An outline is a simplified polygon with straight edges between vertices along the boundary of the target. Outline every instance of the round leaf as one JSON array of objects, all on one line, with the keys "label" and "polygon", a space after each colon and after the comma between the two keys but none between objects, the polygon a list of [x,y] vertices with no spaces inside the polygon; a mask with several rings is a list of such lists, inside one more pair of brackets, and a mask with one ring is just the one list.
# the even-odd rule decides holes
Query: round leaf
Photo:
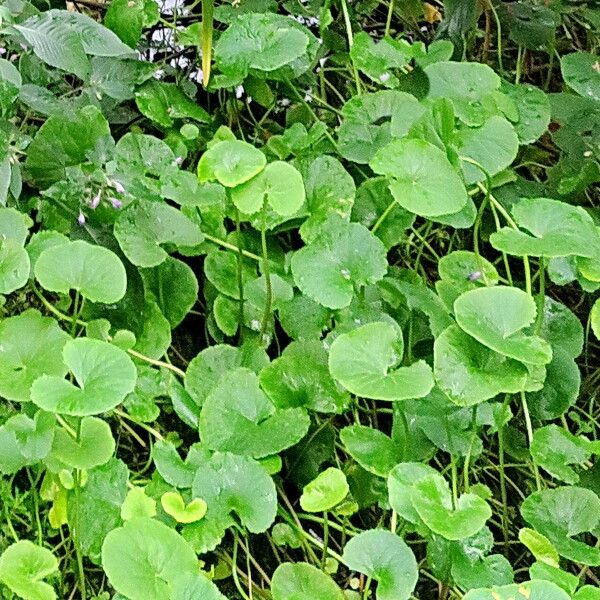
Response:
[{"label": "round leaf", "polygon": [[546,198],[525,198],[515,205],[512,212],[517,224],[529,233],[506,227],[490,235],[490,242],[497,250],[520,256],[527,255],[548,257],[579,256],[592,258],[600,254],[600,235],[590,215],[581,207],[573,206],[563,202]]},{"label": "round leaf", "polygon": [[226,187],[232,188],[248,181],[254,177],[264,169],[266,164],[266,157],[261,151],[250,144],[239,140],[228,140],[219,142],[210,147],[202,156],[198,164],[198,176],[201,182],[216,180]]},{"label": "round leaf", "polygon": [[532,324],[536,315],[536,306],[533,298],[518,288],[497,286],[466,291],[453,303],[457,324],[468,334],[487,347],[510,358],[524,362],[539,365],[550,362],[552,355],[551,346],[538,336],[525,334],[522,330]]},{"label": "round leaf", "polygon": [[7,318],[0,322],[0,395],[7,399],[24,402],[29,401],[31,384],[41,375],[48,375],[62,378],[67,373],[67,368],[62,359],[62,350],[69,337],[67,333],[60,329],[55,320],[41,315],[37,310],[30,309],[17,316]]},{"label": "round leaf", "polygon": [[394,466],[401,462],[402,456],[401,448],[389,437],[379,430],[359,425],[354,425],[341,429],[340,438],[350,456],[360,464],[365,470],[382,477],[387,477]]},{"label": "round leaf", "polygon": [[452,214],[460,211],[467,204],[468,196],[461,178],[448,160],[445,153],[436,146],[423,140],[405,138],[394,140],[377,152],[369,164],[376,173],[389,177],[389,188],[397,202],[408,211],[424,217],[433,217]]},{"label": "round leaf", "polygon": [[260,210],[266,200],[269,206],[280,216],[291,216],[301,208],[305,200],[305,192],[302,177],[298,170],[288,163],[281,161],[276,161],[269,164],[257,175],[248,181],[232,189],[231,198],[236,207],[243,213],[252,214]]},{"label": "round leaf", "polygon": [[50,551],[25,540],[21,540],[9,546],[0,557],[0,581],[21,598],[25,600],[55,600],[57,596],[52,586],[42,581],[46,577],[58,571],[58,561]]},{"label": "round leaf", "polygon": [[94,302],[99,302],[110,304],[117,302],[125,295],[127,280],[125,269],[121,261],[116,254],[104,247],[90,244],[81,240],[72,242],[65,243],[46,248],[40,255],[34,267],[35,276],[43,288],[53,292],[67,293],[72,289],[80,292],[82,296]]},{"label": "round leaf", "polygon": [[345,546],[342,558],[345,564],[351,569],[365,574],[378,582],[376,594],[377,600],[408,600],[416,585],[418,577],[417,563],[413,553],[404,541],[394,533],[382,530],[369,530],[361,533],[352,538]]},{"label": "round leaf", "polygon": [[430,392],[433,386],[433,377],[430,367],[423,361],[419,361],[407,367],[396,367],[402,357],[402,339],[399,330],[389,323],[375,322],[357,328],[336,338],[330,349],[329,366],[331,373],[348,391],[360,397],[393,401],[424,397]]},{"label": "round leaf", "polygon": [[308,430],[310,421],[303,409],[297,408],[277,409],[260,388],[258,377],[248,368],[238,368],[223,375],[215,388],[208,396],[203,404],[200,416],[200,433],[202,441],[211,449],[259,458],[278,453],[285,449],[298,443]]},{"label": "round leaf", "polygon": [[79,338],[66,342],[62,353],[64,362],[73,374],[77,385],[58,376],[44,375],[35,380],[31,389],[31,400],[37,405],[47,411],[75,416],[93,415],[108,411],[120,404],[135,387],[137,373],[134,364],[124,351],[107,342],[85,338]]},{"label": "round leaf", "polygon": [[163,523],[147,518],[137,518],[128,522],[122,527],[114,529],[107,535],[102,547],[102,565],[110,583],[117,591],[131,600],[164,600],[171,597],[171,590],[176,581],[183,576],[196,573],[198,569],[198,563],[195,553],[185,540],[175,531]]},{"label": "round leaf", "polygon": [[161,497],[161,504],[165,512],[172,517],[179,523],[192,523],[200,520],[205,516],[207,509],[207,505],[205,501],[200,498],[195,498],[186,504],[181,495],[177,492],[165,492]]},{"label": "round leaf", "polygon": [[379,281],[385,275],[387,268],[386,251],[381,241],[362,225],[355,223],[349,223],[339,219],[330,218],[322,227],[319,233],[308,245],[294,253],[291,260],[291,267],[295,282],[301,291],[325,307],[336,309],[344,308],[349,305],[354,295],[354,289]]},{"label": "round leaf", "polygon": [[344,595],[334,581],[321,570],[307,563],[283,563],[278,566],[273,575],[271,585],[273,600],[344,600]]},{"label": "round leaf", "polygon": [[322,472],[313,480],[306,485],[300,498],[300,504],[303,510],[310,512],[322,512],[330,510],[339,504],[347,495],[349,491],[349,487],[345,476],[343,472],[336,468],[331,467]]}]

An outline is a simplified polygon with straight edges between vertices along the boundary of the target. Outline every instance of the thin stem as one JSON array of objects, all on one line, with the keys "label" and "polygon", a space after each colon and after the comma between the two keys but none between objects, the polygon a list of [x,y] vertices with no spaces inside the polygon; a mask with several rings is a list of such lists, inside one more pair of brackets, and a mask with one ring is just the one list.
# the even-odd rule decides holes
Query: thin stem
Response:
[{"label": "thin stem", "polygon": [[396,204],[395,198],[386,208],[377,220],[371,229],[371,233],[375,234],[379,228],[392,211]]},{"label": "thin stem", "polygon": [[242,244],[241,229],[241,223],[239,211],[236,208],[236,233],[237,249],[238,253],[237,258],[237,280],[239,300],[239,331],[240,343],[243,339],[244,333],[244,307],[243,258],[244,257]]},{"label": "thin stem", "polygon": [[386,37],[390,35],[391,23],[394,11],[395,5],[395,0],[390,0],[386,21],[384,36],[386,36]]},{"label": "thin stem", "polygon": [[[525,420],[528,439],[529,446],[531,447],[533,439],[533,429],[527,403],[525,391],[521,391],[521,399],[524,416]],[[541,484],[541,480],[538,468],[535,458],[532,457],[533,470],[536,482],[536,487],[539,492],[542,488]]]},{"label": "thin stem", "polygon": [[[500,487],[503,509],[501,518],[503,535],[507,551],[508,551],[509,538],[508,525],[508,500],[506,484],[505,463],[504,432],[504,421],[498,428],[498,449],[499,459],[500,481]],[[503,413],[510,401],[510,395],[506,394],[503,406]]]},{"label": "thin stem", "polygon": [[261,244],[263,256],[263,272],[265,279],[266,292],[265,299],[265,305],[260,334],[261,343],[267,339],[267,331],[271,314],[273,293],[270,275],[268,252],[266,233],[267,199],[265,198],[262,209],[261,228]]},{"label": "thin stem", "polygon": [[[351,23],[348,9],[346,0],[341,0],[343,14],[349,50],[351,50],[353,45],[353,35]],[[352,67],[354,75],[357,91],[359,95],[361,92],[361,84],[358,72],[354,64]]]},{"label": "thin stem", "polygon": [[215,244],[227,249],[231,250],[235,252],[239,252],[245,257],[259,262],[262,260],[261,256],[240,248],[237,246],[219,238],[212,236],[208,234],[204,234],[204,238],[208,241]]},{"label": "thin stem", "polygon": [[172,371],[180,377],[183,378],[185,377],[185,372],[176,366],[169,363],[146,356],[132,349],[128,349],[127,352],[132,356],[155,366],[165,368]]},{"label": "thin stem", "polygon": [[537,299],[537,312],[534,330],[536,334],[539,334],[543,325],[545,306],[545,276],[546,264],[545,260],[542,256],[539,261],[539,268],[538,272],[539,276],[539,293]]}]

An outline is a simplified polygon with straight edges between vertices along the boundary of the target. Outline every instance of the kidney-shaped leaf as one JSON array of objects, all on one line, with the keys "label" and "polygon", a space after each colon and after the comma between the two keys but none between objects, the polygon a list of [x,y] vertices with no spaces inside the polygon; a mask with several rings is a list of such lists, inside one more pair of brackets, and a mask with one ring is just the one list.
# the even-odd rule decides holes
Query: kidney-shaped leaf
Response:
[{"label": "kidney-shaped leaf", "polygon": [[386,249],[382,242],[365,227],[357,223],[349,223],[339,218],[330,217],[323,225],[319,233],[310,243],[293,254],[291,261],[292,272],[296,284],[302,292],[324,306],[334,309],[344,308],[349,305],[354,295],[355,287],[359,287],[379,281],[385,275],[387,268]]},{"label": "kidney-shaped leaf", "polygon": [[9,546],[0,557],[0,581],[21,598],[25,600],[55,600],[57,596],[52,586],[42,581],[46,577],[52,574],[58,570],[58,562],[54,555],[48,549],[38,546],[27,540],[21,540]]},{"label": "kidney-shaped leaf", "polygon": [[178,492],[170,491],[164,493],[161,498],[161,504],[165,512],[172,517],[179,523],[190,523],[195,522],[201,519],[205,516],[207,509],[206,502],[200,498],[194,498],[187,505],[181,495]]},{"label": "kidney-shaped leaf", "polygon": [[277,409],[271,401],[260,388],[257,375],[248,368],[239,368],[224,375],[216,387],[204,402],[200,416],[200,432],[202,441],[211,449],[259,458],[278,453],[287,448],[296,444],[307,432],[310,422],[304,410],[300,408]]},{"label": "kidney-shaped leaf", "polygon": [[402,459],[400,446],[396,444],[393,440],[380,430],[360,425],[354,425],[341,429],[340,438],[350,456],[360,464],[365,470],[382,477],[387,477],[389,473]]},{"label": "kidney-shaped leaf", "polygon": [[416,560],[412,551],[402,539],[392,532],[374,529],[362,532],[351,539],[345,546],[342,558],[345,564],[351,569],[365,574],[378,582],[376,594],[377,600],[408,600],[415,588],[418,577],[418,570]]},{"label": "kidney-shaped leaf", "polygon": [[503,286],[495,286],[476,289],[465,292],[454,302],[454,308],[456,320],[461,329],[489,348],[516,360],[537,365],[547,364],[552,358],[551,346],[539,336],[526,334],[523,329],[532,324],[536,315],[536,306],[532,297],[518,288]]},{"label": "kidney-shaped leaf", "polygon": [[419,361],[407,367],[397,367],[402,357],[402,340],[400,331],[389,323],[373,322],[362,326],[339,336],[333,343],[330,350],[329,363],[331,374],[351,393],[366,398],[393,401],[424,397],[430,392],[433,386],[433,379],[431,368],[423,361]]},{"label": "kidney-shaped leaf", "polygon": [[276,161],[267,165],[263,170],[250,180],[232,189],[231,194],[232,201],[241,212],[248,214],[253,214],[262,208],[265,201],[280,216],[291,216],[301,208],[305,200],[305,192],[303,180],[299,171],[291,165],[283,161]]},{"label": "kidney-shaped leaf", "polygon": [[171,597],[171,591],[176,581],[181,577],[198,572],[198,562],[195,553],[191,547],[175,530],[160,522],[149,518],[137,518],[127,522],[124,526],[112,530],[106,537],[102,547],[102,565],[110,583],[117,591],[131,600],[164,600]]},{"label": "kidney-shaped leaf", "polygon": [[36,278],[42,287],[53,292],[67,293],[71,290],[76,290],[84,297],[94,302],[111,303],[118,302],[125,294],[127,281],[125,268],[116,254],[104,247],[90,244],[82,240],[78,240],[49,247],[43,250],[36,262],[34,270]]},{"label": "kidney-shaped leaf", "polygon": [[198,164],[198,176],[201,182],[216,180],[226,187],[235,187],[248,181],[264,170],[266,163],[266,157],[261,151],[250,144],[239,140],[225,140],[217,143],[210,147],[202,156]]},{"label": "kidney-shaped leaf", "polygon": [[54,319],[42,316],[37,310],[30,309],[17,316],[7,318],[0,322],[0,395],[7,399],[24,402],[29,400],[31,386],[35,379],[44,374],[53,376],[62,377],[66,374],[67,368],[62,359],[62,350],[69,337],[67,333],[61,330]]},{"label": "kidney-shaped leaf", "polygon": [[74,376],[77,385],[58,376],[43,375],[34,381],[31,391],[31,400],[37,405],[47,411],[75,416],[84,416],[102,413],[112,409],[122,402],[129,393],[133,391],[137,377],[135,366],[125,351],[107,342],[85,338],[79,338],[66,342],[62,353],[64,362]]},{"label": "kidney-shaped leaf", "polygon": [[498,250],[515,255],[543,256],[548,258],[574,255],[591,258],[600,254],[600,235],[590,215],[581,207],[572,205],[556,200],[545,198],[523,198],[511,211],[518,225],[526,231],[520,231],[506,227],[490,235],[490,242]]},{"label": "kidney-shaped leaf", "polygon": [[331,509],[337,505],[345,498],[349,491],[349,486],[343,472],[336,468],[331,467],[322,472],[313,480],[306,485],[300,498],[300,504],[303,510],[310,512],[323,512]]},{"label": "kidney-shaped leaf", "polygon": [[579,563],[594,566],[600,565],[600,549],[573,538],[585,532],[594,532],[597,536],[600,519],[600,499],[592,490],[575,486],[544,490],[534,493],[525,499],[521,506],[521,513],[526,521],[532,525],[538,532],[546,536],[555,547],[561,556]]},{"label": "kidney-shaped leaf", "polygon": [[516,584],[512,584],[504,586],[497,586],[487,589],[477,589],[471,590],[464,596],[463,600],[570,600],[570,596],[562,589],[555,584],[549,581],[539,580],[534,580]]},{"label": "kidney-shaped leaf", "polygon": [[192,221],[177,209],[165,203],[149,201],[136,201],[121,212],[114,226],[114,234],[124,254],[133,264],[143,267],[153,267],[162,263],[168,256],[167,252],[162,248],[162,244],[172,244],[176,246],[195,246],[201,243],[204,238],[198,225]]},{"label": "kidney-shaped leaf", "polygon": [[445,153],[436,146],[424,140],[405,138],[394,140],[377,152],[369,164],[376,173],[389,177],[389,188],[396,201],[405,209],[420,216],[433,217],[452,214],[460,211],[467,204],[468,196],[461,178],[448,160]]},{"label": "kidney-shaped leaf", "polygon": [[273,600],[344,600],[344,595],[335,582],[321,570],[307,563],[282,563],[275,571],[272,578],[271,589]]}]

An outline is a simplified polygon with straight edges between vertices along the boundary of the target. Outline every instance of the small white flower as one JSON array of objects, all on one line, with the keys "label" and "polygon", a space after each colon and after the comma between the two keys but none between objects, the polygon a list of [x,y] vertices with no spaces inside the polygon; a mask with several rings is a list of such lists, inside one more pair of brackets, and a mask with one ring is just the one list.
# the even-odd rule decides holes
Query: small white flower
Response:
[{"label": "small white flower", "polygon": [[101,191],[100,189],[94,197],[93,197],[89,203],[90,209],[95,210],[98,206],[100,202],[101,198]]},{"label": "small white flower", "polygon": [[116,181],[112,181],[112,187],[114,188],[117,193],[121,194],[125,193],[125,189],[123,185],[120,182]]},{"label": "small white flower", "polygon": [[239,99],[243,96],[244,92],[244,88],[243,85],[238,85],[235,89],[235,94],[237,99]]},{"label": "small white flower", "polygon": [[79,225],[84,225],[86,221],[85,215],[80,211],[78,216],[77,221]]},{"label": "small white flower", "polygon": [[390,73],[388,72],[383,72],[379,77],[380,81],[383,83],[387,82],[390,78]]}]

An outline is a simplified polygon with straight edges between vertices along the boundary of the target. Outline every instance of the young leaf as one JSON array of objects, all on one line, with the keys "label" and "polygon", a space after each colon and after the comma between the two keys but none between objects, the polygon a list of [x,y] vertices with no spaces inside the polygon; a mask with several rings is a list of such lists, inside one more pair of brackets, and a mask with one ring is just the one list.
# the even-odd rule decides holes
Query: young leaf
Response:
[{"label": "young leaf", "polygon": [[181,495],[177,492],[165,492],[161,497],[161,504],[164,511],[179,523],[192,523],[200,520],[205,516],[207,509],[207,505],[205,501],[200,498],[194,498],[187,505]]},{"label": "young leaf", "polygon": [[557,550],[560,555],[568,559],[582,564],[594,566],[600,565],[600,549],[577,539],[576,536],[588,532],[596,532],[600,521],[600,498],[591,490],[575,486],[544,490],[532,494],[521,504],[521,513],[524,519],[529,523],[540,533],[547,537]]},{"label": "young leaf", "polygon": [[354,295],[354,289],[378,281],[384,276],[387,269],[386,251],[382,243],[362,225],[355,223],[348,223],[339,218],[330,217],[312,241],[307,245],[294,253],[291,260],[291,267],[295,282],[302,292],[326,307],[336,309],[348,307]]},{"label": "young leaf", "polygon": [[305,200],[305,191],[302,176],[294,166],[282,161],[276,161],[269,164],[261,171],[251,179],[233,188],[231,192],[231,198],[234,204],[242,213],[249,214],[255,213],[261,209],[265,201],[280,216],[291,216],[301,208]]},{"label": "young leaf", "polygon": [[328,366],[328,355],[321,341],[314,341],[294,342],[290,343],[279,357],[263,368],[260,374],[260,383],[262,388],[278,408],[302,407],[325,413],[339,413],[346,407],[349,401],[349,395],[338,387],[331,375]]},{"label": "young leaf", "polygon": [[168,253],[162,248],[162,244],[172,244],[178,246],[196,246],[204,240],[203,234],[197,224],[192,221],[181,212],[167,203],[140,200],[130,205],[120,213],[114,226],[114,234],[125,256],[134,264],[141,267],[153,267],[159,265],[166,260]]},{"label": "young leaf", "polygon": [[401,331],[388,323],[374,322],[357,328],[336,338],[330,349],[329,366],[331,373],[347,390],[356,395],[366,398],[394,401],[426,396],[433,387],[433,378],[430,367],[423,361],[419,361],[407,367],[396,367],[402,358],[403,348]]},{"label": "young leaf", "polygon": [[232,188],[248,181],[257,175],[266,167],[266,157],[260,150],[245,142],[237,140],[220,141],[213,145],[202,155],[197,168],[199,180],[203,182],[216,180],[225,187]]},{"label": "young leaf", "polygon": [[62,359],[62,350],[69,337],[67,333],[60,329],[55,320],[41,315],[37,310],[29,309],[17,316],[6,318],[0,322],[0,395],[9,400],[25,402],[30,400],[30,388],[34,381],[43,374],[62,378],[68,370]]},{"label": "young leaf", "polygon": [[43,288],[54,292],[67,293],[72,289],[80,292],[82,296],[94,302],[101,302],[107,304],[115,303],[122,299],[125,294],[127,282],[126,272],[123,264],[116,254],[104,247],[90,244],[81,240],[70,242],[52,246],[43,250],[35,264],[35,277]]},{"label": "young leaf", "polygon": [[0,581],[21,598],[25,600],[55,600],[57,596],[52,586],[42,580],[58,570],[58,562],[54,555],[47,549],[36,545],[26,540],[21,540],[7,547],[0,557]]},{"label": "young leaf", "polygon": [[351,570],[358,571],[378,581],[376,596],[377,600],[408,600],[416,585],[418,577],[418,570],[416,560],[413,553],[404,541],[394,533],[382,530],[367,530],[353,537],[345,546],[342,558],[344,562]]},{"label": "young leaf", "polygon": [[102,565],[110,583],[117,591],[132,600],[160,600],[171,597],[171,590],[178,579],[188,574],[195,574],[198,569],[197,557],[191,547],[177,532],[160,522],[149,518],[138,518],[127,522],[124,526],[114,529],[107,535],[102,547]]},{"label": "young leaf", "polygon": [[536,314],[536,306],[533,298],[520,289],[504,286],[487,287],[464,292],[453,304],[457,323],[464,331],[484,345],[507,357],[527,363],[542,365],[551,361],[552,353],[550,345],[539,336],[526,334],[523,330],[534,322]]},{"label": "young leaf", "polygon": [[322,472],[313,480],[306,485],[300,498],[300,504],[303,510],[310,512],[324,512],[332,509],[340,503],[347,495],[349,491],[349,487],[345,476],[343,472],[336,468],[331,467]]},{"label": "young leaf", "polygon": [[200,433],[202,441],[211,449],[259,458],[278,453],[287,448],[296,444],[307,433],[310,422],[304,410],[300,408],[277,409],[260,388],[258,377],[248,368],[238,368],[223,375],[219,382],[203,403],[200,418]]},{"label": "young leaf", "polygon": [[74,376],[77,385],[55,375],[43,375],[34,381],[31,390],[31,400],[42,409],[52,412],[75,416],[95,415],[111,410],[123,401],[127,394],[133,391],[137,376],[136,368],[127,354],[122,350],[107,342],[85,338],[80,338],[67,341],[62,352],[64,362]]},{"label": "young leaf", "polygon": [[497,250],[520,256],[527,255],[549,257],[572,256],[591,257],[600,255],[600,236],[592,218],[582,207],[570,205],[561,201],[544,198],[524,198],[511,210],[518,225],[529,233],[507,228],[502,228],[490,236],[490,242]]},{"label": "young leaf", "polygon": [[274,600],[312,600],[316,599],[323,600],[344,600],[343,593],[333,580],[321,570],[307,563],[283,563],[278,566],[273,575],[271,585],[271,592]]},{"label": "young leaf", "polygon": [[436,146],[424,140],[404,138],[394,140],[377,152],[369,163],[374,172],[389,177],[389,189],[400,206],[415,214],[426,217],[435,217],[459,212],[467,204],[468,196],[461,178],[449,161],[445,153]]}]

